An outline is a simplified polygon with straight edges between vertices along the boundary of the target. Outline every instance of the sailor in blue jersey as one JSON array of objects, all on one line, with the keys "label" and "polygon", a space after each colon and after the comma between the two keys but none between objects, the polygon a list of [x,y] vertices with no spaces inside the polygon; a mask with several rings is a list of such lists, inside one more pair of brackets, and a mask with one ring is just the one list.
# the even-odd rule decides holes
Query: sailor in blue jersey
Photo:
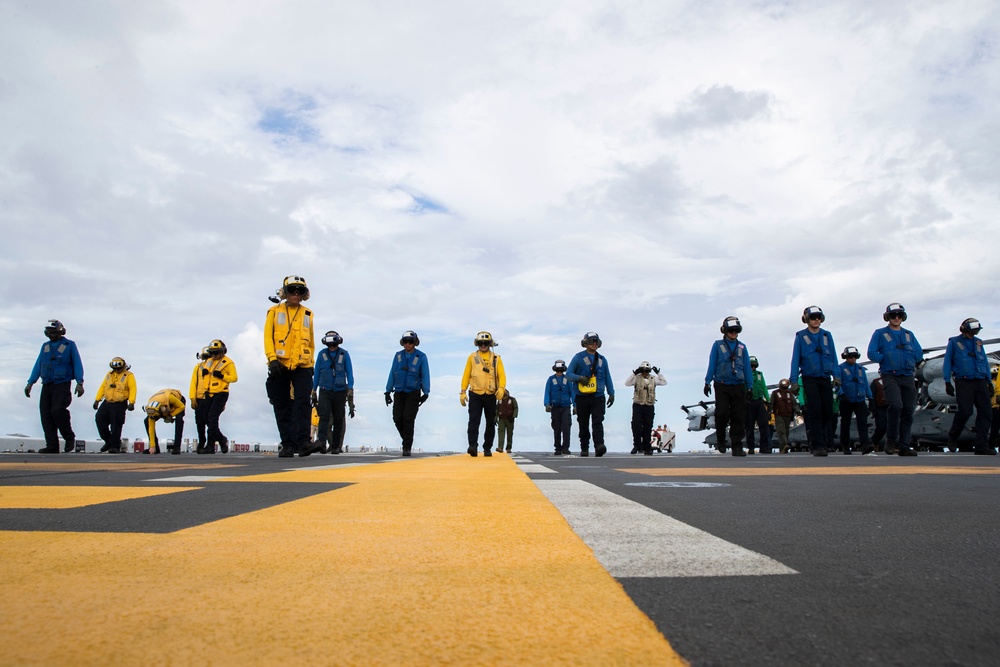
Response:
[{"label": "sailor in blue jersey", "polygon": [[567,368],[565,361],[557,358],[552,367],[554,374],[547,379],[545,388],[543,401],[546,411],[551,413],[551,426],[553,430],[554,444],[554,455],[570,455],[571,413],[576,391],[576,383],[569,380],[565,375]]},{"label": "sailor in blue jersey", "polygon": [[840,399],[841,431],[840,441],[844,454],[851,454],[850,423],[852,415],[856,418],[859,445],[862,455],[874,453],[874,447],[870,444],[868,432],[868,408],[867,401],[873,398],[864,367],[857,363],[861,353],[854,346],[847,346],[840,356],[845,360],[839,367],[840,386],[838,393]]},{"label": "sailor in blue jersey", "polygon": [[405,331],[400,340],[403,349],[394,355],[385,390],[385,401],[387,406],[393,405],[393,420],[402,441],[402,456],[410,456],[413,442],[415,420],[419,407],[429,398],[430,386],[430,378],[429,365],[425,354],[416,349],[420,341],[416,333],[412,331]]},{"label": "sailor in blue jersey", "polygon": [[973,453],[983,455],[996,455],[997,451],[988,443],[992,422],[992,410],[993,384],[990,378],[990,364],[985,352],[982,340],[976,336],[982,328],[978,320],[969,317],[960,324],[960,335],[949,339],[943,362],[943,375],[947,394],[956,398],[958,408],[948,433],[948,447],[954,450],[958,448],[958,439],[974,408],[976,413],[975,430],[977,435]]},{"label": "sailor in blue jersey", "polygon": [[[601,458],[606,452],[603,423],[606,407],[611,407],[614,402],[614,387],[606,358],[597,352],[603,343],[596,332],[587,332],[581,341],[581,346],[586,348],[575,355],[567,369],[566,376],[571,381],[577,383],[575,402],[580,432],[581,456],[589,456],[589,443],[592,429],[596,456]],[[605,405],[605,390],[608,397]]]},{"label": "sailor in blue jersey", "polygon": [[57,320],[50,320],[43,331],[49,341],[43,344],[27,382],[24,392],[29,399],[33,384],[41,378],[42,386],[39,402],[39,410],[46,447],[38,449],[38,453],[59,453],[58,433],[63,436],[65,453],[75,450],[75,435],[71,425],[69,406],[72,400],[71,381],[76,380],[75,394],[78,398],[83,395],[84,369],[76,344],[63,336],[67,329]]},{"label": "sailor in blue jersey", "polygon": [[887,426],[885,450],[888,454],[896,453],[900,456],[917,456],[916,452],[910,445],[913,414],[916,404],[916,389],[914,377],[917,366],[923,361],[923,349],[914,334],[900,325],[908,318],[905,309],[900,303],[890,303],[882,317],[889,325],[873,332],[867,351],[868,359],[879,364],[879,373],[883,380],[883,390],[887,404]]},{"label": "sailor in blue jersey", "polygon": [[720,328],[723,338],[713,343],[710,353],[708,367],[705,379],[704,393],[707,398],[715,387],[716,401],[715,417],[716,429],[716,448],[723,453],[727,450],[726,433],[728,427],[733,456],[746,456],[743,446],[748,395],[752,389],[753,379],[749,352],[744,344],[737,339],[743,327],[737,317],[730,316],[725,318]]},{"label": "sailor in blue jersey", "polygon": [[808,326],[796,333],[791,360],[790,380],[792,390],[796,391],[801,376],[805,399],[807,429],[810,447],[814,456],[827,456],[828,450],[833,449],[832,435],[834,423],[833,397],[834,387],[839,384],[840,371],[836,357],[835,344],[831,333],[820,327],[826,319],[822,309],[817,306],[808,306],[803,312],[801,319]]},{"label": "sailor in blue jersey", "polygon": [[327,331],[321,340],[326,347],[318,353],[314,369],[312,402],[316,407],[319,418],[317,442],[321,453],[342,454],[346,427],[345,404],[352,419],[355,413],[354,396],[354,378],[351,358],[347,350],[340,347],[343,342],[341,335],[335,331]]}]

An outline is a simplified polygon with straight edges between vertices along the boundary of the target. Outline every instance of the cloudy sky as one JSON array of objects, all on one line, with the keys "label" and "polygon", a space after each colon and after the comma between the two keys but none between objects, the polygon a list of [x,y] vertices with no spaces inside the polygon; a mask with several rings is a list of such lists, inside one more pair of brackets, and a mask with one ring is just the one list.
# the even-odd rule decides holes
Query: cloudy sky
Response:
[{"label": "cloudy sky", "polygon": [[[523,449],[547,450],[552,438],[540,397],[554,358],[570,359],[588,329],[600,333],[619,393],[607,421],[610,450],[630,449],[628,372],[644,359],[662,368],[670,384],[659,390],[656,421],[684,431],[680,405],[700,399],[709,349],[726,314],[742,318],[745,341],[771,383],[787,375],[793,338],[804,306],[821,305],[838,346],[865,346],[887,303],[901,301],[923,346],[943,345],[969,315],[982,319],[985,337],[1000,334],[995,264],[1000,214],[1000,8],[992,1],[528,1],[499,3],[301,0],[226,2],[0,0],[0,293],[0,432],[41,436],[36,399],[22,396],[48,318],[62,319],[85,359],[87,395],[71,408],[78,437],[96,438],[90,404],[113,355],[126,357],[138,379],[140,403],[162,387],[188,388],[195,353],[215,337],[226,341],[240,374],[221,426],[237,442],[274,442],[278,436],[265,394],[262,331],[268,300],[286,274],[306,276],[318,330],[337,329],[355,360],[358,414],[348,427],[348,445],[399,445],[381,392],[402,330],[416,329],[432,366],[432,397],[418,416],[416,446],[428,450],[464,450],[466,414],[457,401],[461,374],[477,330],[493,332],[521,409],[514,442]],[[139,437],[142,419],[131,412],[124,435]],[[681,433],[680,449],[699,447],[702,434]]]}]

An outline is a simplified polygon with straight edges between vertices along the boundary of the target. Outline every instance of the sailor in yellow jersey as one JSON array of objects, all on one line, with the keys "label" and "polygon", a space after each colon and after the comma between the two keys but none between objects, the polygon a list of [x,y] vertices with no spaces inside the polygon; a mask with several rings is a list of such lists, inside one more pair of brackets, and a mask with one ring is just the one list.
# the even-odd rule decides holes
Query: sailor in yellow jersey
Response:
[{"label": "sailor in yellow jersey", "polygon": [[287,276],[273,301],[278,304],[268,309],[264,330],[264,347],[268,365],[268,376],[266,382],[267,395],[272,405],[280,438],[279,457],[292,457],[297,451],[300,456],[307,456],[319,449],[310,438],[310,399],[312,387],[314,359],[314,336],[313,313],[301,303],[309,298],[309,291],[305,279],[299,276]]},{"label": "sailor in yellow jersey", "polygon": [[[206,356],[194,368],[191,379],[190,394],[191,406],[194,410],[198,432],[198,454],[214,454],[216,443],[223,454],[228,452],[228,440],[219,428],[219,419],[226,406],[229,396],[229,385],[238,379],[235,363],[226,355],[227,347],[223,341],[215,339],[205,349]],[[204,430],[207,426],[207,438]]]},{"label": "sailor in yellow jersey", "polygon": [[160,454],[155,428],[156,421],[161,418],[166,423],[175,423],[174,445],[168,448],[171,454],[179,454],[183,435],[184,417],[186,406],[186,400],[181,392],[176,389],[164,389],[151,396],[144,409],[147,415],[144,422],[149,439],[149,448],[142,453],[151,454]]},{"label": "sailor in yellow jersey", "polygon": [[121,435],[126,417],[126,410],[130,411],[134,410],[136,397],[136,385],[134,376],[130,371],[130,366],[120,357],[115,357],[109,364],[111,370],[106,375],[96,394],[93,406],[96,411],[95,421],[98,432],[104,443],[100,452],[121,453]]},{"label": "sailor in yellow jersey", "polygon": [[469,417],[468,430],[468,452],[470,456],[477,457],[479,426],[484,414],[486,423],[483,444],[483,454],[488,457],[492,455],[496,426],[496,414],[497,400],[502,399],[505,394],[506,378],[502,360],[492,350],[497,344],[489,332],[483,331],[477,334],[474,344],[478,349],[469,356],[463,373],[460,397],[460,402],[463,407],[468,406]]}]

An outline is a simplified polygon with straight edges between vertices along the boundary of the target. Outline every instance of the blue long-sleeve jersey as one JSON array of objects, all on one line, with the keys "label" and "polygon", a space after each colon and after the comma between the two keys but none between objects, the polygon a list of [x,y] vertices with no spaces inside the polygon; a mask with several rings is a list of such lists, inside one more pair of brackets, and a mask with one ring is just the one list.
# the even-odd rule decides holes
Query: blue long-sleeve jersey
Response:
[{"label": "blue long-sleeve jersey", "polygon": [[716,381],[721,384],[732,385],[745,384],[748,389],[752,388],[753,380],[748,350],[744,344],[738,340],[730,340],[723,338],[713,344],[710,353],[707,373],[705,379],[706,385]]},{"label": "blue long-sleeve jersey", "polygon": [[430,376],[429,365],[426,355],[416,348],[411,354],[402,349],[394,355],[392,366],[388,377],[385,392],[396,391],[406,393],[421,391],[425,394],[430,394]]},{"label": "blue long-sleeve jersey", "polygon": [[789,378],[792,383],[798,383],[799,376],[812,378],[821,377],[838,377],[839,371],[835,344],[831,333],[821,328],[814,334],[807,328],[796,333],[791,362]]},{"label": "blue long-sleeve jersey", "polygon": [[576,392],[576,382],[571,381],[565,374],[561,377],[553,373],[548,379],[545,386],[543,404],[547,406],[564,407],[568,407],[573,405]]},{"label": "blue long-sleeve jersey", "polygon": [[879,373],[884,375],[913,376],[917,363],[923,360],[923,353],[921,345],[911,331],[902,328],[895,330],[887,326],[874,331],[868,347],[867,353],[869,360],[879,364]]},{"label": "blue long-sleeve jersey", "polygon": [[951,382],[953,376],[957,379],[986,379],[990,377],[990,365],[985,352],[982,341],[977,337],[970,338],[960,335],[949,339],[943,362],[943,377],[946,382]]},{"label": "blue long-sleeve jersey", "polygon": [[865,368],[859,363],[851,364],[845,361],[839,365],[840,388],[837,394],[852,403],[859,403],[872,398],[872,395]]},{"label": "blue long-sleeve jersey", "polygon": [[78,383],[84,383],[84,371],[81,358],[76,345],[72,340],[63,337],[55,341],[49,341],[43,344],[28,380],[28,385],[33,384],[40,378],[43,384],[57,384],[71,381],[75,379]]},{"label": "blue long-sleeve jersey", "polygon": [[339,347],[333,351],[327,347],[318,353],[314,369],[313,390],[323,389],[330,391],[343,391],[354,388],[354,378],[351,357],[347,351]]},{"label": "blue long-sleeve jersey", "polygon": [[[591,375],[591,369],[594,364],[595,356],[584,350],[574,356],[565,374],[571,381],[576,382],[586,381]],[[603,396],[606,391],[609,396],[614,396],[615,392],[606,357],[598,353],[598,362],[593,374],[597,381],[597,389],[594,395]]]}]

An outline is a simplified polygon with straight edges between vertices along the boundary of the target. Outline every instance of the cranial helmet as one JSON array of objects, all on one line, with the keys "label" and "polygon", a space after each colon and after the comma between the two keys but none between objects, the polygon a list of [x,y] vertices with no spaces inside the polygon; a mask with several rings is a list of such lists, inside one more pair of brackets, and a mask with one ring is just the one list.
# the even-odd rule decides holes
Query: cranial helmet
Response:
[{"label": "cranial helmet", "polygon": [[806,308],[803,311],[801,319],[803,323],[807,323],[814,316],[819,316],[820,322],[825,322],[825,315],[820,307],[814,305]]},{"label": "cranial helmet", "polygon": [[596,332],[587,332],[583,337],[581,341],[581,346],[586,347],[590,344],[596,342],[598,348],[602,347],[602,342],[599,336]]},{"label": "cranial helmet", "polygon": [[407,342],[412,342],[415,346],[419,346],[420,342],[418,335],[413,330],[408,330],[403,333],[400,340],[400,346]]},{"label": "cranial helmet", "polygon": [[66,330],[62,323],[59,320],[53,319],[48,321],[48,322],[44,329],[45,336],[61,336],[65,334]]},{"label": "cranial helmet", "polygon": [[899,303],[892,303],[887,306],[884,314],[883,315],[883,320],[887,322],[889,321],[891,315],[897,313],[902,315],[901,320],[906,322],[907,315],[904,307]]},{"label": "cranial helmet", "polygon": [[166,417],[169,413],[169,404],[163,404],[158,401],[154,401],[146,405],[144,409],[148,417],[154,419],[162,417]]},{"label": "cranial helmet", "polygon": [[751,356],[750,359],[750,363],[752,368],[756,368],[759,366],[759,362],[755,356]]},{"label": "cranial helmet", "polygon": [[226,354],[228,350],[224,342],[218,339],[215,339],[205,348],[211,357],[217,354]]},{"label": "cranial helmet", "polygon": [[326,332],[322,338],[321,341],[324,345],[329,346],[338,346],[343,343],[343,339],[338,332],[332,330]]},{"label": "cranial helmet", "polygon": [[487,344],[491,347],[498,345],[490,333],[485,331],[480,331],[476,336],[474,340],[474,345],[478,347],[481,344]]},{"label": "cranial helmet", "polygon": [[202,360],[206,360],[212,356],[207,345],[198,353],[196,353],[196,358]]},{"label": "cranial helmet", "polygon": [[719,331],[724,334],[728,332],[734,332],[738,334],[742,332],[742,326],[739,319],[734,316],[729,316],[724,319]]},{"label": "cranial helmet", "polygon": [[860,358],[860,354],[857,348],[853,346],[845,347],[841,355],[841,359],[856,358],[854,359]]},{"label": "cranial helmet", "polygon": [[982,327],[979,321],[974,318],[968,318],[963,321],[960,327],[960,333],[967,333],[974,335],[981,331]]},{"label": "cranial helmet", "polygon": [[778,384],[779,388],[783,389],[787,389],[790,385],[790,383],[788,379],[781,379]]},{"label": "cranial helmet", "polygon": [[279,298],[287,298],[289,291],[297,289],[302,291],[302,301],[308,300],[310,295],[309,289],[304,278],[300,276],[291,275],[285,277],[283,281],[282,287],[279,291]]},{"label": "cranial helmet", "polygon": [[564,372],[568,369],[565,361],[561,359],[557,359],[552,366],[552,370],[556,372]]},{"label": "cranial helmet", "polygon": [[115,357],[110,361],[109,365],[112,370],[118,371],[129,368],[124,359],[120,357]]}]

